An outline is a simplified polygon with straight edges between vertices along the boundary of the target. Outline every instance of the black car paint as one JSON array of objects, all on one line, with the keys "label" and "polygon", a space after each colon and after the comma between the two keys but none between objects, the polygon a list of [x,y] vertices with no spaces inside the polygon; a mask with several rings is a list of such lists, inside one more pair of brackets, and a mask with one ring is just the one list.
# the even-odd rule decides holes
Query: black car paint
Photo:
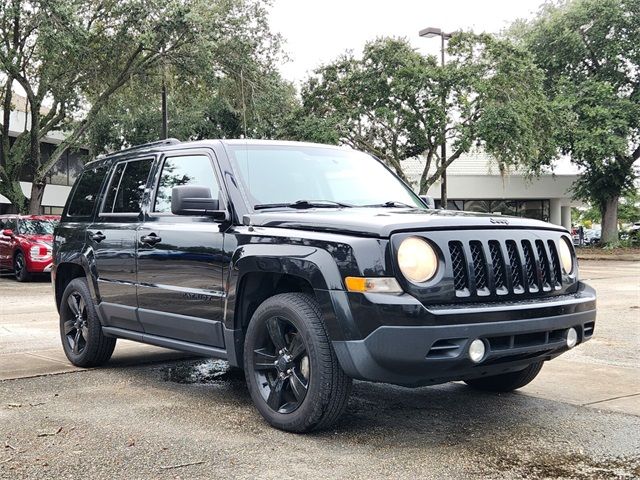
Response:
[{"label": "black car paint", "polygon": [[[251,276],[270,274],[298,279],[310,288],[320,304],[327,330],[342,366],[353,377],[409,385],[420,385],[521,368],[538,359],[550,359],[567,349],[561,344],[536,356],[496,365],[474,366],[463,355],[438,373],[444,364],[425,359],[430,344],[441,338],[483,336],[483,330],[495,334],[546,322],[580,327],[580,342],[587,340],[582,326],[595,320],[595,294],[574,277],[565,276],[562,288],[541,301],[527,297],[486,298],[483,304],[456,297],[451,282],[451,271],[442,257],[444,267],[432,286],[414,286],[398,274],[394,256],[399,241],[409,235],[422,235],[442,250],[448,238],[474,237],[478,232],[534,236],[542,230],[559,238],[568,234],[565,230],[543,222],[517,218],[502,219],[497,224],[492,216],[456,212],[395,208],[358,208],[251,212],[233,172],[222,141],[199,142],[144,148],[95,161],[112,164],[121,159],[154,158],[141,214],[106,223],[94,211],[93,219],[77,222],[65,217],[55,232],[53,281],[59,305],[65,279],[71,275],[86,275],[106,334],[227,359],[231,365],[241,366],[244,329],[255,306],[246,299]],[[163,157],[184,152],[209,154],[221,184],[223,202],[230,212],[229,221],[218,222],[206,217],[180,217],[150,213],[151,196],[159,177]],[[399,295],[347,293],[343,281],[346,276],[396,276],[406,293]],[[411,356],[413,363],[400,374],[395,367],[380,365],[390,351],[406,351],[408,347],[401,342],[417,327],[424,342]],[[109,236],[135,226],[135,233],[110,245]],[[140,243],[140,238],[153,232],[163,240],[153,246]],[[119,277],[100,281],[106,261],[108,272]],[[97,243],[90,236],[100,231],[106,239]],[[196,282],[185,287],[180,278]],[[252,285],[254,296],[260,286]]]}]

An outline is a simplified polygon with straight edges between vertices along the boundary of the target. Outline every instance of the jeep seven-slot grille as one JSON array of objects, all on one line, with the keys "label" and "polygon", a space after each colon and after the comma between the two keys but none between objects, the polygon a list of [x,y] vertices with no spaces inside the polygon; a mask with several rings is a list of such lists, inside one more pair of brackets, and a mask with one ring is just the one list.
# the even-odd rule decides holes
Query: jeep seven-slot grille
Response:
[{"label": "jeep seven-slot grille", "polygon": [[482,244],[477,241],[470,242],[471,255],[473,263],[473,267],[475,280],[475,285],[478,295],[486,295],[489,293],[488,284],[487,271],[486,273],[487,264],[482,251]]},{"label": "jeep seven-slot grille", "polygon": [[449,246],[450,248],[451,260],[455,286],[456,291],[463,291],[467,288],[468,280],[466,269],[466,262],[461,242],[451,242]]},{"label": "jeep seven-slot grille", "polygon": [[495,240],[484,241],[472,240],[468,242],[454,241],[449,242],[449,252],[456,295],[460,297],[515,294],[549,292],[561,289],[562,278],[556,246],[554,240],[505,240],[501,241]]}]

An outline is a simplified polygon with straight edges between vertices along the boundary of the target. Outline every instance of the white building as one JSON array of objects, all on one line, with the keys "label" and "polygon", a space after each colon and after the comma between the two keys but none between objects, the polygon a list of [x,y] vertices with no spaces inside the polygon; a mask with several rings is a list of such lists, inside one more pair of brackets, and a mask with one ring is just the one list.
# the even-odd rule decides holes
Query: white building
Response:
[{"label": "white building", "polygon": [[[529,178],[521,172],[512,171],[502,175],[496,161],[489,155],[481,151],[476,151],[462,156],[453,162],[447,170],[447,205],[448,209],[504,214],[541,219],[571,229],[571,207],[581,205],[579,201],[572,200],[570,191],[573,183],[578,179],[578,171],[569,161],[559,161],[554,170],[554,174],[544,174],[539,177]],[[424,166],[424,159],[417,157],[402,162],[402,166],[410,182],[417,189]],[[441,182],[439,181],[430,187],[428,194],[434,198],[439,206]],[[436,169],[432,165],[432,173]]]},{"label": "white building", "polygon": [[[67,197],[75,180],[81,171],[87,156],[87,151],[74,151],[68,150],[51,171],[48,177],[48,184],[45,188],[42,204],[42,213],[49,214],[57,214],[61,213]],[[29,129],[31,122],[31,116],[28,111],[26,98],[21,95],[14,93],[13,98],[13,109],[10,115],[9,134],[11,143],[24,131]],[[64,139],[64,133],[59,131],[51,131],[43,139],[41,143],[42,160],[46,161],[54,150]],[[25,172],[20,185],[25,196],[29,197],[31,192],[30,172]],[[12,206],[7,198],[0,194],[0,214],[13,212]],[[47,114],[47,109],[43,108],[42,113]]]}]

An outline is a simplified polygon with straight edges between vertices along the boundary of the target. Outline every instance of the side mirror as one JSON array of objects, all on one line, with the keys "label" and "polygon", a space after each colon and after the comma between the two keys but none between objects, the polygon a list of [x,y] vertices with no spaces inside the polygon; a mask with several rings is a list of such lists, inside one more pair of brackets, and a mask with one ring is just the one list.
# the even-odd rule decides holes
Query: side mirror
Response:
[{"label": "side mirror", "polygon": [[14,233],[12,229],[5,229],[3,230],[2,231],[2,235],[9,237],[14,237]]},{"label": "side mirror", "polygon": [[431,209],[435,209],[435,202],[433,198],[433,197],[425,195],[420,195],[420,198],[427,207],[427,208]]},{"label": "side mirror", "polygon": [[221,200],[212,198],[210,189],[208,187],[196,185],[185,185],[172,188],[171,209],[172,213],[176,215],[205,216],[210,216],[216,220],[223,221],[228,219],[227,211],[220,209]]}]

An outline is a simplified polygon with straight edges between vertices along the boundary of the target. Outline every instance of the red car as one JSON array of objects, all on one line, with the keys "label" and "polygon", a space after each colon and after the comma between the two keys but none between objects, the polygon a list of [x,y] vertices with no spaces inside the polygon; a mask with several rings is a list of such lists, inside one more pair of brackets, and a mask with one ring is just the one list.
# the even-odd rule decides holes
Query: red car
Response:
[{"label": "red car", "polygon": [[52,266],[52,254],[53,232],[55,227],[60,220],[60,216],[54,215],[0,215],[0,270],[12,270],[17,280],[22,282],[30,279],[32,274],[41,273],[50,273]]}]

